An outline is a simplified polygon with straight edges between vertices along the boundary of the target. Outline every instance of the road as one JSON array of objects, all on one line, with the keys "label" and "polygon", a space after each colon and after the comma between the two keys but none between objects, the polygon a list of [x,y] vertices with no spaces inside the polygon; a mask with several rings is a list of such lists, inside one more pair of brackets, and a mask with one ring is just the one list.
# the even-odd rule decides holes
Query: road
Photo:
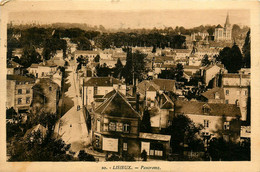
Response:
[{"label": "road", "polygon": [[[66,79],[66,84],[70,85],[67,92],[65,92],[65,96],[70,98],[73,102],[73,106],[64,114],[58,122],[55,127],[55,133],[59,135],[66,144],[71,144],[71,146],[70,150],[75,153],[86,148],[87,146],[91,144],[91,140],[87,129],[86,122],[84,118],[82,108],[78,111],[77,108],[78,105],[82,106],[82,101],[79,95],[79,89],[78,87],[76,75],[74,71],[75,71],[75,65],[71,64],[73,65],[68,67],[66,70],[68,74],[67,81]],[[63,105],[66,106],[66,103]]]}]

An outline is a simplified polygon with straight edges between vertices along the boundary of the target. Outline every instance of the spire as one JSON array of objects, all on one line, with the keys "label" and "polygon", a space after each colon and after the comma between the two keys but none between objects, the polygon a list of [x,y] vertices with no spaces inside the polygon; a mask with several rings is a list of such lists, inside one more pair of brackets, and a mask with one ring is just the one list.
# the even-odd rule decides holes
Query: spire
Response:
[{"label": "spire", "polygon": [[224,26],[226,27],[230,27],[231,25],[229,19],[229,13],[227,13],[226,21]]}]

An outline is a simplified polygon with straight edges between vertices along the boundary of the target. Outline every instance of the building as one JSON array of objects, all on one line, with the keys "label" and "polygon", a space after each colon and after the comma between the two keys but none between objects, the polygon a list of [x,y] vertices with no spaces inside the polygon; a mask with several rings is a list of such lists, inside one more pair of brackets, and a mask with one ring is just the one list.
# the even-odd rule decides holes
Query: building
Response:
[{"label": "building", "polygon": [[32,86],[33,87],[35,83],[35,79],[20,75],[7,75],[7,98],[6,107],[9,108],[13,107],[14,108],[16,112],[20,113],[25,112],[28,110],[29,110],[33,96]]},{"label": "building", "polygon": [[75,61],[79,56],[83,56],[82,57],[87,59],[92,62],[97,55],[99,55],[99,51],[82,50],[76,50],[74,53],[74,57]]},{"label": "building", "polygon": [[49,59],[51,60],[44,61],[39,64],[35,63],[32,64],[28,69],[29,73],[33,75],[37,78],[46,78],[51,77],[55,72],[56,74],[57,69],[57,65],[55,64],[53,59]]},{"label": "building", "polygon": [[210,89],[207,91],[201,94],[208,103],[223,103],[224,105],[225,101],[225,98],[224,89],[219,87],[214,87],[216,88]]},{"label": "building", "polygon": [[186,115],[197,125],[202,125],[203,127],[202,131],[201,132],[202,136],[205,136],[218,137],[218,133],[215,132],[217,131],[228,130],[232,130],[232,131],[236,130],[237,131],[239,137],[240,129],[240,125],[239,127],[235,126],[234,130],[233,129],[231,125],[231,121],[237,119],[242,116],[239,107],[235,105],[231,104],[211,103],[200,102],[194,101],[188,101],[178,100],[174,102],[175,104],[175,110],[174,108],[175,115],[182,114]]},{"label": "building", "polygon": [[202,72],[203,80],[206,86],[208,86],[211,80],[216,77],[217,74],[223,73],[225,72],[224,65],[220,64],[221,65],[217,64],[211,64],[207,66],[203,68],[202,67]]},{"label": "building", "polygon": [[188,59],[190,59],[188,61],[188,65],[191,66],[200,66],[201,64],[201,58],[198,56],[193,54],[191,55],[190,55]]},{"label": "building", "polygon": [[222,77],[221,86],[224,90],[225,98],[225,103],[228,104],[234,104],[240,107],[242,118],[242,120],[246,120],[247,116],[247,108],[248,100],[250,97],[250,74],[238,74],[234,73],[230,74],[224,74],[220,77]]},{"label": "building", "polygon": [[7,63],[7,74],[10,75],[8,74],[13,75],[18,75],[23,74],[23,70],[22,68],[23,66],[11,60],[8,60]]},{"label": "building", "polygon": [[224,26],[223,28],[220,24],[215,28],[214,37],[214,41],[231,41],[232,39],[232,25],[230,23],[229,18],[229,14],[227,14],[226,21],[224,25]]},{"label": "building", "polygon": [[44,108],[44,112],[49,113],[55,114],[57,112],[58,108],[58,104],[60,96],[60,89],[59,85],[52,81],[52,79],[48,78],[42,78],[37,81],[37,83],[32,87],[33,91],[33,100],[31,105],[31,109],[32,113],[37,113],[43,108]]},{"label": "building", "polygon": [[154,79],[152,80],[145,80],[138,84],[137,87],[137,92],[140,94],[141,98],[146,98],[146,100],[150,100],[150,101],[154,102],[155,98],[158,92],[159,93],[168,92],[175,93],[176,89],[175,82],[175,80],[165,79]]},{"label": "building", "polygon": [[150,114],[152,114],[150,118],[151,122],[151,125],[153,133],[160,133],[164,132],[166,128],[170,125],[173,118],[174,112],[174,104],[170,97],[168,96],[164,93],[160,94],[162,95],[157,95],[154,107],[150,108]]},{"label": "building", "polygon": [[180,59],[184,59],[190,56],[192,50],[190,49],[173,49],[174,53],[176,54],[175,59],[176,60]]},{"label": "building", "polygon": [[102,97],[114,89],[118,90],[124,94],[126,94],[126,85],[121,81],[115,78],[111,77],[93,77],[88,80],[83,81],[82,89],[84,89],[81,91],[83,99],[83,104],[86,105],[91,105],[95,98],[100,98]]},{"label": "building", "polygon": [[149,133],[143,133],[139,131],[140,122],[142,117],[130,104],[124,95],[120,91],[116,91],[99,106],[94,110],[93,115],[92,128],[93,148],[105,152],[110,152],[115,153],[121,155],[125,153],[131,154],[135,157],[140,157],[143,150],[146,150],[147,154],[149,158],[155,158],[166,159],[170,149],[170,136],[166,135],[157,134]]}]

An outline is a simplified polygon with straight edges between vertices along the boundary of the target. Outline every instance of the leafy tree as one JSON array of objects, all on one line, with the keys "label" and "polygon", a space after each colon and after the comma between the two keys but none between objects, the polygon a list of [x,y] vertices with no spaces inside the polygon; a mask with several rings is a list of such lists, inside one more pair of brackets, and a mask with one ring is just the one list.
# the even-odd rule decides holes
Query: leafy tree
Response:
[{"label": "leafy tree", "polygon": [[201,62],[202,64],[202,66],[206,66],[210,64],[210,62],[208,58],[208,56],[209,55],[205,54]]},{"label": "leafy tree", "polygon": [[177,153],[183,153],[184,149],[184,145],[188,145],[188,148],[191,150],[195,151],[199,150],[203,147],[202,145],[202,141],[199,136],[199,132],[202,128],[202,126],[195,126],[194,122],[192,122],[190,118],[185,115],[181,114],[174,117],[171,124],[167,129],[167,134],[171,135],[171,146],[173,151]]},{"label": "leafy tree", "polygon": [[98,55],[94,58],[94,62],[100,62],[100,56]]},{"label": "leafy tree", "polygon": [[120,59],[118,57],[117,62],[115,65],[113,76],[113,77],[117,78],[121,78],[123,69],[124,67]]},{"label": "leafy tree", "polygon": [[245,41],[245,42],[242,49],[243,53],[243,57],[244,67],[250,68],[251,66],[251,46],[250,48],[251,44],[250,35],[250,29],[247,33],[247,35]]},{"label": "leafy tree", "polygon": [[33,46],[26,46],[23,48],[23,52],[22,55],[20,59],[20,64],[24,66],[24,67],[28,67],[31,66],[32,63],[37,63],[41,62],[41,57],[39,53],[37,52]]},{"label": "leafy tree", "polygon": [[151,133],[151,127],[150,114],[147,108],[144,110],[144,112],[141,123],[140,130],[142,132]]},{"label": "leafy tree", "polygon": [[78,157],[79,161],[95,161],[95,160],[94,156],[86,153],[85,150],[80,150],[79,155],[78,153]]},{"label": "leafy tree", "polygon": [[178,81],[182,81],[183,79],[183,71],[184,73],[183,65],[179,63],[178,63],[176,67],[173,67],[168,70],[164,70],[157,76],[160,78],[169,79],[173,79]]},{"label": "leafy tree", "polygon": [[224,65],[230,74],[231,73],[236,73],[241,69],[243,61],[241,52],[240,51],[239,47],[235,44],[231,47],[233,48],[226,47],[222,50],[221,50],[217,59],[217,61],[221,61]]},{"label": "leafy tree", "polygon": [[126,83],[130,84],[135,84],[135,81],[133,82],[133,78],[134,76],[134,80],[138,79],[140,81],[142,80],[146,72],[145,69],[145,61],[144,61],[147,55],[142,53],[139,51],[137,51],[133,53],[131,49],[128,49],[127,52],[126,64],[124,67],[123,75],[126,80]]},{"label": "leafy tree", "polygon": [[107,66],[105,63],[102,65],[97,65],[96,68],[96,75],[99,77],[106,77],[111,76],[112,72],[112,70],[108,67]]}]

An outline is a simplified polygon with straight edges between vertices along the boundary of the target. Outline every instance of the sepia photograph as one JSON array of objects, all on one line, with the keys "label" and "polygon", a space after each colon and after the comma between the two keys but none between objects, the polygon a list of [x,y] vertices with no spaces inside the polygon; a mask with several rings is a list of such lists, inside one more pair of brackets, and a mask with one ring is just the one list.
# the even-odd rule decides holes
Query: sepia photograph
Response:
[{"label": "sepia photograph", "polygon": [[[148,165],[132,166],[128,164],[110,165],[98,168],[101,170],[143,170],[160,171],[159,162],[228,162],[237,161],[250,162],[252,158],[251,133],[251,50],[252,26],[250,9],[245,8],[193,9],[166,9],[116,8],[107,8],[65,9],[60,8],[56,10],[36,9],[32,10],[22,7],[7,13],[6,26],[5,68],[3,77],[6,83],[5,102],[6,162],[141,162],[153,162]],[[121,3],[112,1],[112,6]]]}]

